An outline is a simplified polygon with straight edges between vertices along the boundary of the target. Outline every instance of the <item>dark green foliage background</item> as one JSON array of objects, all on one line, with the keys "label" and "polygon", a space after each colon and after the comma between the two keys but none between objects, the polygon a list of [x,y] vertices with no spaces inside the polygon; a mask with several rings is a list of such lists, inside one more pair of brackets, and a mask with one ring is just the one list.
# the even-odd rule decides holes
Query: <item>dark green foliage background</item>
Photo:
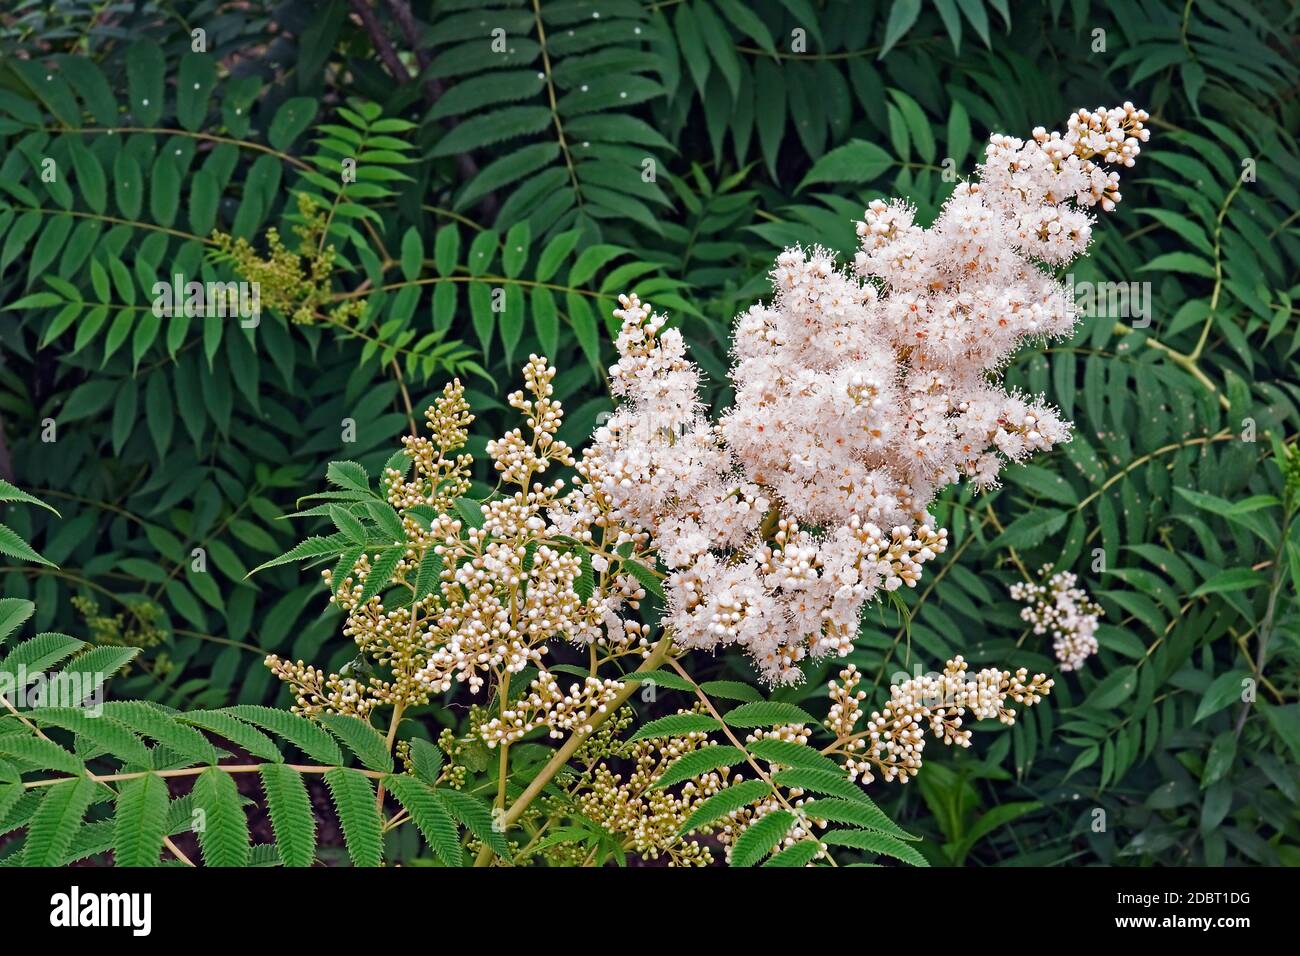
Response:
[{"label": "dark green foliage background", "polygon": [[[633,289],[675,317],[710,378],[709,401],[725,406],[729,320],[767,292],[765,271],[781,245],[815,242],[848,252],[863,204],[880,195],[907,196],[928,222],[952,187],[944,167],[968,176],[988,133],[1060,127],[1070,109],[1132,101],[1152,112],[1152,138],[1075,278],[1151,283],[1152,325],[1089,317],[1071,342],[1026,351],[1006,369],[1010,384],[1049,395],[1078,425],[1071,445],[1010,473],[1004,490],[980,497],[950,491],[938,510],[954,545],[908,598],[910,625],[891,609],[871,614],[853,659],[882,694],[895,673],[936,669],[954,652],[984,663],[1054,670],[1050,644],[1025,632],[1006,587],[1043,563],[1076,570],[1106,610],[1100,653],[1014,728],[981,728],[974,751],[940,754],[936,744],[917,783],[873,791],[934,861],[961,864],[1300,864],[1300,638],[1296,523],[1285,521],[1276,448],[1297,435],[1298,123],[1296,9],[1288,3],[709,0],[379,4],[370,8],[390,58],[345,2],[276,3],[88,3],[13,3],[0,17],[0,399],[7,476],[63,513],[12,508],[3,519],[59,567],[2,566],[3,594],[37,601],[37,628],[86,633],[70,597],[92,596],[109,615],[152,601],[163,609],[166,641],[147,650],[113,691],[188,708],[278,701],[261,657],[270,652],[338,667],[354,656],[312,575],[289,565],[245,581],[245,573],[298,540],[283,518],[340,457],[380,466],[408,427],[404,388],[417,413],[453,372],[473,388],[476,450],[510,421],[503,404],[523,355],[544,349],[559,366],[568,440],[578,443],[609,404],[602,383],[613,295]],[[313,189],[313,156],[336,179],[330,147],[347,101],[374,103],[408,147],[360,159],[406,176],[352,192],[334,227],[341,258],[335,291],[371,289],[370,308],[358,322],[294,325],[274,314],[247,332],[232,322],[153,319],[150,286],[174,271],[233,279],[204,249],[212,227],[255,241],[294,215],[293,190]],[[820,708],[829,661],[780,697]],[[741,657],[691,660],[705,676],[752,677]],[[1242,678],[1258,680],[1258,702],[1240,703]],[[57,159],[58,183],[41,181],[42,158]],[[194,547],[206,549],[208,573],[189,569]],[[206,30],[207,53],[191,53],[192,29]],[[355,421],[356,443],[341,441],[344,419]],[[44,420],[54,419],[58,441],[42,442]]]}]

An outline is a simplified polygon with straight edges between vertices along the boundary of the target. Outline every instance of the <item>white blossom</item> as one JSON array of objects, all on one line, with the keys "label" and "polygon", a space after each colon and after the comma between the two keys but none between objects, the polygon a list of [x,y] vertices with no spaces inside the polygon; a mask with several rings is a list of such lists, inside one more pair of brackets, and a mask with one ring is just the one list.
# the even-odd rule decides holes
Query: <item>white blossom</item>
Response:
[{"label": "white blossom", "polygon": [[737,643],[747,651],[767,681],[799,681],[802,659],[850,651],[862,607],[885,590],[916,586],[923,565],[947,547],[947,532],[936,528],[926,509],[942,489],[964,477],[979,489],[996,486],[1001,467],[1068,441],[1070,425],[1040,397],[1007,393],[998,380],[999,368],[1026,341],[1070,334],[1076,319],[1063,286],[1044,270],[1083,254],[1092,235],[1091,207],[1109,210],[1119,201],[1118,175],[1098,164],[1131,165],[1147,135],[1146,113],[1127,105],[1072,114],[1063,134],[1036,130],[1029,141],[995,134],[975,180],[958,186],[931,227],[920,227],[906,202],[874,200],[857,227],[861,245],[849,270],[820,247],[785,249],[771,271],[774,297],[735,318],[732,380],[736,401],[715,424],[697,399],[701,373],[688,357],[681,333],[634,295],[620,296],[618,362],[610,370],[613,392],[624,401],[596,435],[579,468],[584,481],[550,516],[557,528],[582,527],[604,514],[639,548],[648,545],[667,569],[665,623],[683,646],[709,649]]}]

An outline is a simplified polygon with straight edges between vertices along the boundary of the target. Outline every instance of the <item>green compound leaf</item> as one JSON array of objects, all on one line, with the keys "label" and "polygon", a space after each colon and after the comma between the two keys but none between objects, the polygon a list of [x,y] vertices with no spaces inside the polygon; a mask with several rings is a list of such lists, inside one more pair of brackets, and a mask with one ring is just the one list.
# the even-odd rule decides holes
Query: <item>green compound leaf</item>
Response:
[{"label": "green compound leaf", "polygon": [[409,814],[429,845],[444,865],[451,867],[462,867],[465,862],[456,822],[433,789],[421,781],[406,775],[393,775],[385,778],[385,784]]},{"label": "green compound leaf", "polygon": [[74,840],[80,829],[82,820],[100,786],[85,776],[48,787],[28,826],[23,860],[24,866],[35,867],[59,866],[65,862]]},{"label": "green compound leaf", "polygon": [[723,719],[729,726],[744,729],[791,724],[815,726],[819,723],[814,717],[795,705],[782,702],[768,701],[759,701],[741,705],[723,715]]},{"label": "green compound leaf", "polygon": [[654,789],[663,789],[721,768],[733,766],[745,761],[745,752],[736,747],[727,745],[707,746],[686,754],[673,762],[661,775],[654,785]]},{"label": "green compound leaf", "polygon": [[216,768],[208,768],[199,775],[194,785],[192,801],[197,817],[195,826],[205,865],[216,867],[242,867],[248,864],[250,849],[249,829],[243,806],[243,800],[232,775]]},{"label": "green compound leaf", "polygon": [[705,800],[696,810],[679,831],[679,836],[709,826],[734,811],[768,797],[772,792],[772,787],[763,780],[748,780],[733,784]]},{"label": "green compound leaf", "polygon": [[121,783],[116,803],[113,846],[115,865],[127,867],[157,867],[167,829],[169,796],[165,781],[153,773]]},{"label": "green compound leaf", "polygon": [[777,842],[784,838],[796,820],[795,816],[787,810],[782,809],[769,812],[745,828],[736,840],[731,849],[730,866],[745,867],[753,866],[769,853]]},{"label": "green compound leaf", "polygon": [[721,730],[723,726],[714,718],[699,714],[686,713],[671,715],[651,721],[640,728],[628,741],[632,742],[642,740]]},{"label": "green compound leaf", "polygon": [[334,768],[323,775],[336,809],[349,856],[355,866],[374,867],[382,865],[381,819],[376,804],[376,793],[369,779],[359,771],[346,768]]},{"label": "green compound leaf", "polygon": [[285,764],[262,764],[259,770],[276,841],[276,849],[285,866],[308,867],[314,862],[316,841],[316,825],[312,805],[301,773]]},{"label": "green compound leaf", "polygon": [[317,719],[360,759],[361,763],[369,770],[388,773],[393,769],[392,757],[386,740],[374,727],[360,718],[351,715],[321,714]]}]

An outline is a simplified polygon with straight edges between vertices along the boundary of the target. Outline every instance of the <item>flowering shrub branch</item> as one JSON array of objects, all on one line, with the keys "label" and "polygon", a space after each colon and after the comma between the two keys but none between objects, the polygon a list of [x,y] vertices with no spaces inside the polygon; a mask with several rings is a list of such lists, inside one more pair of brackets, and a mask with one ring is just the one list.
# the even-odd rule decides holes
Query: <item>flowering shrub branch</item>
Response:
[{"label": "flowering shrub branch", "polygon": [[[846,666],[829,686],[825,721],[742,683],[708,690],[691,677],[690,652],[740,645],[766,685],[799,682],[807,660],[851,652],[864,607],[881,595],[915,583],[948,541],[926,510],[944,488],[965,478],[979,489],[996,485],[1001,467],[1068,440],[1070,425],[1040,398],[1003,391],[996,372],[1024,342],[1069,332],[1074,320],[1060,285],[1041,267],[1065,264],[1088,246],[1094,206],[1108,212],[1120,199],[1115,165],[1133,164],[1148,116],[1130,105],[1071,115],[1065,133],[993,138],[976,180],[960,186],[928,229],[903,202],[873,202],[859,226],[860,250],[848,269],[819,249],[786,249],[772,272],[774,299],[737,316],[733,349],[735,402],[715,423],[698,402],[700,375],[679,332],[633,294],[620,298],[618,360],[609,375],[619,406],[579,456],[558,437],[565,410],[554,396],[555,367],[534,354],[523,369],[524,388],[508,396],[525,423],[486,445],[499,484],[485,500],[469,499],[473,461],[465,450],[473,417],[459,381],[450,382],[425,414],[428,436],[407,436],[374,485],[361,465],[336,461],[327,471],[332,487],[300,514],[333,524],[263,567],[314,560],[360,657],[340,674],[270,655],[265,662],[294,695],[292,712],[253,708],[171,715],[141,702],[115,706],[119,751],[144,734],[193,759],[197,795],[222,807],[239,799],[229,773],[261,773],[287,862],[303,860],[316,835],[289,822],[306,772],[324,776],[355,862],[379,863],[381,834],[411,820],[444,864],[479,863],[593,863],[630,853],[679,865],[709,864],[719,849],[732,865],[833,863],[837,846],[924,864],[912,841],[861,789],[877,780],[906,782],[920,771],[927,733],[946,744],[970,747],[972,718],[1009,723],[1053,688],[1047,675],[988,668],[972,673],[959,655],[939,673],[902,682],[869,718],[857,668]],[[473,701],[467,734],[443,731],[434,744],[415,730],[418,712],[463,689]],[[633,728],[632,694],[652,702],[659,687],[693,694],[696,704]],[[205,862],[247,860],[247,833],[232,825],[203,839]],[[230,741],[268,763],[225,765],[199,729]],[[46,753],[46,766],[73,775],[23,785],[79,788],[73,758]],[[133,800],[154,800],[161,776],[146,769],[129,778]],[[319,762],[286,766],[266,732],[284,738]],[[366,769],[348,768],[340,744]],[[715,697],[741,701],[724,713]],[[387,709],[386,733],[372,722]]]}]

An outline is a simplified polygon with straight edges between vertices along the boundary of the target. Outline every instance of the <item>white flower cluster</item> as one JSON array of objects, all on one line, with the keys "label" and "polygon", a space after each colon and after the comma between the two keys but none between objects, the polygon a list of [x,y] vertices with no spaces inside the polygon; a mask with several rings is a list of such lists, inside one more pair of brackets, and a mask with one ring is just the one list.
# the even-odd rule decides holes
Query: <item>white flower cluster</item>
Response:
[{"label": "white flower cluster", "polygon": [[823,250],[786,249],[773,269],[774,300],[739,315],[734,331],[734,405],[716,424],[707,418],[697,399],[700,371],[687,357],[682,335],[634,295],[620,298],[619,362],[610,371],[614,393],[625,401],[597,434],[579,469],[584,482],[551,517],[558,526],[619,525],[624,543],[652,548],[668,570],[666,623],[685,647],[744,646],[768,681],[798,681],[803,658],[849,651],[862,609],[880,591],[915,585],[922,565],[946,548],[946,531],[933,529],[926,509],[940,490],[965,476],[979,487],[995,486],[1002,466],[1068,440],[1069,425],[1041,400],[1003,392],[996,371],[1024,340],[1070,332],[1074,321],[1064,288],[1036,263],[1059,265],[1084,252],[1091,235],[1090,207],[1113,208],[1118,177],[1097,163],[1131,164],[1147,134],[1145,112],[1126,106],[1074,114],[1064,135],[1037,130],[1030,141],[994,136],[976,182],[960,184],[931,228],[917,226],[906,203],[873,201],[858,229],[861,245],[852,270],[843,270]]},{"label": "white flower cluster", "polygon": [[528,693],[502,711],[501,715],[484,723],[479,732],[488,747],[516,742],[538,727],[549,727],[551,738],[560,738],[567,732],[591,732],[588,723],[595,714],[603,714],[625,685],[617,681],[588,676],[582,684],[572,683],[566,693],[551,673],[542,670],[531,684]]},{"label": "white flower cluster", "polygon": [[1049,693],[1055,682],[1040,673],[1030,678],[1025,667],[1012,672],[989,667],[971,675],[961,655],[948,661],[942,674],[918,676],[891,687],[891,698],[881,711],[871,713],[863,732],[854,733],[854,726],[862,714],[860,704],[866,692],[855,690],[861,677],[852,665],[840,672],[841,685],[831,681],[830,692],[834,704],[826,725],[836,734],[851,778],[867,784],[874,780],[874,772],[881,772],[885,780],[906,782],[918,773],[922,764],[926,730],[947,745],[970,747],[972,731],[962,726],[967,711],[972,719],[996,718],[1005,725],[1014,724],[1016,716],[1007,699],[1026,707],[1036,704]]},{"label": "white flower cluster", "polygon": [[[918,581],[922,564],[946,548],[946,533],[893,511],[886,515],[900,520],[886,531],[876,522],[885,516],[859,501],[860,515],[846,507],[833,527],[805,529],[773,489],[761,465],[732,451],[723,427],[710,422],[698,405],[699,370],[687,360],[681,334],[633,296],[624,296],[615,314],[623,321],[618,343],[620,362],[610,371],[615,394],[627,400],[595,435],[579,469],[584,481],[551,516],[559,531],[593,525],[618,528],[622,543],[643,547],[650,541],[670,573],[664,585],[670,601],[665,621],[683,647],[710,648],[733,643],[746,647],[767,680],[789,683],[802,677],[797,664],[809,654],[847,653],[857,629],[860,609],[881,587],[890,590]],[[765,420],[776,423],[775,409]]]},{"label": "white flower cluster", "polygon": [[1104,609],[1092,602],[1086,590],[1078,586],[1077,576],[1071,572],[1063,571],[1047,577],[1050,566],[1042,568],[1043,583],[1025,582],[1013,584],[1010,589],[1012,599],[1027,603],[1020,613],[1022,620],[1030,623],[1035,634],[1048,634],[1052,636],[1054,652],[1063,672],[1077,669],[1099,649],[1096,633]]},{"label": "white flower cluster", "polygon": [[[645,589],[627,573],[604,573],[610,559],[595,546],[590,528],[565,528],[588,546],[590,570],[584,572],[584,553],[545,521],[545,514],[558,504],[564,481],[540,481],[552,465],[579,466],[567,445],[557,437],[564,413],[551,384],[557,370],[535,354],[524,367],[525,389],[508,395],[509,404],[524,415],[526,429],[513,429],[486,444],[502,486],[485,501],[469,501],[471,456],[463,452],[472,420],[460,381],[450,382],[426,413],[430,437],[404,437],[408,468],[386,468],[381,487],[388,505],[401,521],[399,549],[359,554],[322,573],[334,603],[348,615],[342,631],[372,660],[390,673],[359,680],[270,656],[266,664],[294,690],[298,712],[369,714],[377,704],[411,708],[464,683],[474,694],[532,666],[542,669],[549,643],[556,638],[600,645],[607,658],[648,653],[642,626],[621,616],[625,607],[634,610]],[[542,672],[528,696],[489,724],[489,737],[509,743],[543,724],[556,733],[582,727],[620,692],[621,686],[591,678],[586,686],[564,694],[549,673]],[[383,586],[369,588],[371,573],[383,574]]]}]

